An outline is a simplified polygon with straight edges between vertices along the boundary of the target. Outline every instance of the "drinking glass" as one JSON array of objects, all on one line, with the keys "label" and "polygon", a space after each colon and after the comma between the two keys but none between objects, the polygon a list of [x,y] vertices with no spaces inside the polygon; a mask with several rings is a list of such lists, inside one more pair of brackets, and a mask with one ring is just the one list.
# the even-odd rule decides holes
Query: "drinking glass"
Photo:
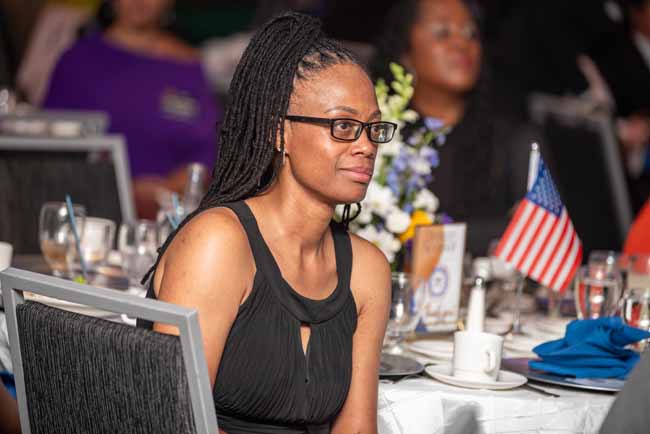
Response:
[{"label": "drinking glass", "polygon": [[[82,232],[83,236],[80,245],[84,260],[88,270],[95,270],[99,267],[105,264],[107,257],[113,246],[115,238],[116,226],[114,222],[108,219],[93,217],[86,217],[84,227]],[[67,258],[68,262],[68,266],[71,273],[78,273],[81,269],[79,257],[75,244],[68,251]]]},{"label": "drinking glass", "polygon": [[618,269],[619,260],[620,254],[614,251],[596,250],[590,253],[588,259],[588,265],[595,266],[604,266],[608,271],[612,271]]},{"label": "drinking glass", "polygon": [[[620,313],[621,317],[625,324],[648,331],[650,331],[650,287],[642,288],[630,288],[626,290],[621,300],[621,306]],[[644,340],[636,346],[643,351],[648,345],[648,340]]]},{"label": "drinking glass", "polygon": [[579,319],[594,319],[614,314],[617,308],[621,293],[622,284],[620,274],[617,270],[609,268],[608,265],[599,264],[595,265],[588,265],[580,267],[576,275],[574,283],[574,292],[576,308],[576,312]]},{"label": "drinking glass", "polygon": [[118,249],[122,255],[122,265],[124,270],[129,278],[130,283],[135,286],[140,286],[140,280],[154,263],[157,252],[157,227],[155,222],[147,220],[139,220],[132,222],[123,223],[120,228],[118,240]]},{"label": "drinking glass", "polygon": [[[41,208],[39,218],[39,237],[40,247],[44,257],[53,274],[58,277],[63,277],[68,270],[67,253],[75,244],[75,242],[67,206],[64,202],[47,202]],[[72,206],[80,241],[83,241],[83,236],[86,214],[85,208],[81,205],[75,205]]]},{"label": "drinking glass", "polygon": [[429,287],[426,279],[418,279],[407,273],[401,272],[396,272],[392,274],[392,290],[390,314],[384,341],[385,352],[393,354],[400,354],[404,351],[401,345],[404,340],[413,332],[422,318],[428,307],[429,295]]},{"label": "drinking glass", "polygon": [[650,254],[636,254],[629,257],[628,276],[629,287],[640,288],[650,287]]}]

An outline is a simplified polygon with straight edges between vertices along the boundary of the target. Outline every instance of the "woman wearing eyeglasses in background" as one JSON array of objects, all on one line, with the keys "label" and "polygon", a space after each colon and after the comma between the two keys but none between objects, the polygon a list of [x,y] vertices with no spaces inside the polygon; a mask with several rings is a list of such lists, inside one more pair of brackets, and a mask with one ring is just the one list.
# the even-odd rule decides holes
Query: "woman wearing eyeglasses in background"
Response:
[{"label": "woman wearing eyeglasses in background", "polygon": [[373,75],[390,81],[389,62],[399,62],[415,76],[415,86],[411,106],[422,116],[419,124],[406,126],[403,135],[422,126],[436,129],[442,127],[449,131],[445,138],[434,143],[439,152],[440,165],[433,171],[434,179],[430,187],[440,200],[440,209],[456,220],[468,222],[468,248],[473,255],[484,255],[490,240],[501,235],[508,220],[508,210],[526,193],[527,157],[531,142],[528,131],[497,112],[495,101],[489,94],[489,78],[483,64],[482,46],[476,20],[466,2],[459,0],[408,0],[396,2],[390,12],[371,67]]},{"label": "woman wearing eyeglasses in background", "polygon": [[[318,20],[299,14],[289,14],[275,18],[258,30],[244,53],[230,85],[231,102],[221,128],[219,142],[220,155],[214,170],[214,179],[198,210],[190,215],[162,247],[147,296],[198,309],[203,340],[220,429],[227,434],[275,434],[376,433],[379,358],[390,304],[390,268],[384,255],[372,244],[345,231],[349,213],[342,224],[332,223],[335,205],[360,202],[365,196],[379,145],[392,139],[396,125],[381,120],[372,82],[351,53],[323,35]],[[175,329],[155,323],[154,330],[177,334]]]}]

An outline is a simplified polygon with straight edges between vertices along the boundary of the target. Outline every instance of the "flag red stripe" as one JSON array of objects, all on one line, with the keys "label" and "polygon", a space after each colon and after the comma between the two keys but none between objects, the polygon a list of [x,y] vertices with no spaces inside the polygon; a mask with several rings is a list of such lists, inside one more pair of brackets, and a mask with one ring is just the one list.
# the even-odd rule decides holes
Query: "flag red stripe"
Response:
[{"label": "flag red stripe", "polygon": [[528,202],[525,198],[520,203],[518,207],[505,232],[501,238],[495,252],[495,256],[502,257],[503,251],[514,230],[517,225],[518,220],[520,219]]},{"label": "flag red stripe", "polygon": [[553,274],[553,276],[550,281],[551,281],[550,287],[554,289],[556,288],[558,278],[563,266],[568,259],[568,257],[572,249],[573,245],[575,241],[576,235],[575,231],[572,231],[570,241],[567,247],[564,252],[557,268]]},{"label": "flag red stripe", "polygon": [[512,263],[516,252],[517,252],[520,247],[520,245],[523,241],[528,229],[532,223],[536,214],[536,211],[538,207],[534,206],[532,212],[529,213],[528,217],[525,221],[519,233],[513,246],[506,259],[508,262]]},{"label": "flag red stripe", "polygon": [[518,269],[522,270],[524,263],[528,257],[532,248],[535,243],[534,242],[538,237],[546,221],[549,217],[549,213],[542,210],[543,216],[541,220],[537,225],[531,238],[523,254],[518,262],[517,267]]},{"label": "flag red stripe", "polygon": [[542,242],[542,246],[537,253],[529,269],[533,273],[538,265],[539,261],[547,247],[547,244],[550,240],[557,229],[558,225],[562,218],[554,218],[554,221],[550,229],[545,238]]},{"label": "flag red stripe", "polygon": [[[554,251],[557,255],[557,249],[561,244],[562,240],[564,239],[571,221],[567,218],[564,223],[561,229],[560,235],[557,239],[555,243],[552,247],[552,251]],[[549,258],[543,268],[541,273],[539,274],[540,280],[546,280],[545,277],[549,270],[553,262],[550,258]]]},{"label": "flag red stripe", "polygon": [[560,287],[560,294],[564,294],[569,284],[573,278],[577,269],[582,263],[582,255],[583,255],[581,243],[578,238],[578,252],[575,259],[574,263],[571,268],[571,269],[566,278],[562,283]]}]

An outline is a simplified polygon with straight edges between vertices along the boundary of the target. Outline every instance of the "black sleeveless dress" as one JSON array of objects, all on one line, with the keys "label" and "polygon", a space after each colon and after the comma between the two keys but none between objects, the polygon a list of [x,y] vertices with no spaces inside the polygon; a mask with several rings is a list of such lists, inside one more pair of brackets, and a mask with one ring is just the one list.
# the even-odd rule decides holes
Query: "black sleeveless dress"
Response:
[{"label": "black sleeveless dress", "polygon": [[[336,223],[331,224],[335,250],[338,284],[333,293],[324,300],[309,299],[296,293],[282,276],[279,268],[261,234],[254,216],[248,206],[243,202],[222,205],[235,212],[247,234],[257,269],[251,294],[240,307],[225,344],[213,394],[220,429],[230,434],[326,434],[345,401],[351,381],[352,361],[352,339],[357,325],[357,310],[350,288],[352,253],[350,240],[346,230]],[[311,333],[306,353],[303,352],[300,331],[301,324],[310,325]],[[146,297],[155,298],[152,282]]]}]

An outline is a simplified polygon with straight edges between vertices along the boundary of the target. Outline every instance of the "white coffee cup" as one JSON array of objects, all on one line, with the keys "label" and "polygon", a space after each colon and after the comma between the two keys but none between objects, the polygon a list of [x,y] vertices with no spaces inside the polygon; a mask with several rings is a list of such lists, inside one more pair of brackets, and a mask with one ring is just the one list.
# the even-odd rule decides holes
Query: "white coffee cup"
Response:
[{"label": "white coffee cup", "polygon": [[458,331],[454,335],[453,370],[453,376],[470,380],[481,381],[496,381],[499,373],[502,355],[503,337],[493,334],[481,332]]},{"label": "white coffee cup", "polygon": [[11,244],[4,242],[0,242],[0,271],[10,267],[12,259],[13,248]]}]

